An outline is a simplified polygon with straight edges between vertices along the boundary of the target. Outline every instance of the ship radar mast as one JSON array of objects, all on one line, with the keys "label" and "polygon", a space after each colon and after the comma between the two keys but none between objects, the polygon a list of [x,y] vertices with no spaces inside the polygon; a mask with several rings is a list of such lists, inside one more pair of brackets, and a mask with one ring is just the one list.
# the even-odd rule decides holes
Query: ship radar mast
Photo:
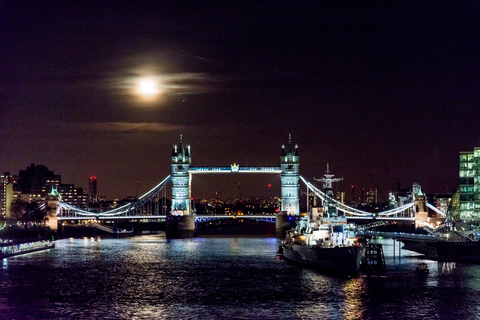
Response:
[{"label": "ship radar mast", "polygon": [[334,196],[332,188],[332,183],[335,182],[341,181],[344,179],[342,178],[334,178],[334,174],[330,174],[329,165],[327,162],[327,168],[326,173],[325,173],[323,178],[318,179],[314,178],[314,180],[323,182],[323,187],[325,191],[326,195],[331,199],[325,199],[323,204],[324,204],[327,218],[328,217],[338,217],[338,210],[335,201],[333,200]]},{"label": "ship radar mast", "polygon": [[314,180],[323,182],[323,188],[327,190],[330,189],[331,191],[332,187],[332,183],[335,182],[341,181],[343,180],[343,176],[342,178],[332,178],[335,176],[332,174],[330,174],[329,165],[329,163],[327,163],[327,168],[326,173],[325,173],[323,178],[318,179],[314,178]]}]

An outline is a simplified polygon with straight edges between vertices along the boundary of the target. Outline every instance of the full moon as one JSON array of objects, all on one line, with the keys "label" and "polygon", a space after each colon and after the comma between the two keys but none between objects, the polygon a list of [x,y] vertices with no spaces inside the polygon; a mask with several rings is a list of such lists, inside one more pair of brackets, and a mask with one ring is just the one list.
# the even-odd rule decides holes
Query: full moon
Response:
[{"label": "full moon", "polygon": [[137,95],[144,100],[149,101],[153,100],[154,99],[159,95],[161,91],[160,89],[160,85],[156,79],[152,78],[140,78],[136,86],[136,90],[135,90]]}]

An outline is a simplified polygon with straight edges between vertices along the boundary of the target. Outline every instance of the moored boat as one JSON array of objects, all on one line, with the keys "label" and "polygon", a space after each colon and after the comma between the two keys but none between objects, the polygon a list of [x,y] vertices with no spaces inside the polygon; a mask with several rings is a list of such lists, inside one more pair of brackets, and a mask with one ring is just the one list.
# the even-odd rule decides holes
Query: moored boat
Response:
[{"label": "moored boat", "polygon": [[338,215],[338,210],[336,206],[336,202],[332,200],[333,194],[331,187],[331,182],[340,180],[334,178],[329,172],[327,166],[327,173],[321,181],[325,182],[324,187],[326,191],[327,198],[323,200],[323,207],[312,207],[308,214],[299,220],[296,228],[287,232],[286,238],[283,242],[283,254],[285,258],[294,261],[310,266],[333,272],[347,274],[354,274],[358,272],[364,252],[364,248],[358,241],[355,235],[354,226],[347,223],[347,218]]},{"label": "moored boat", "polygon": [[322,224],[322,228],[312,228],[311,232],[299,232],[295,230],[288,233],[287,237],[283,243],[283,256],[288,259],[294,261],[310,266],[333,272],[348,274],[358,273],[364,250],[362,245],[358,243],[357,239],[353,237],[353,232],[348,225],[337,225],[342,223],[343,218],[338,218],[330,221],[321,218],[321,223],[325,223],[328,221],[328,226]]},{"label": "moored boat", "polygon": [[0,259],[18,255],[23,254],[44,250],[55,248],[55,244],[54,241],[46,240],[40,240],[37,239],[33,240],[15,240],[17,241],[9,240],[0,243]]}]

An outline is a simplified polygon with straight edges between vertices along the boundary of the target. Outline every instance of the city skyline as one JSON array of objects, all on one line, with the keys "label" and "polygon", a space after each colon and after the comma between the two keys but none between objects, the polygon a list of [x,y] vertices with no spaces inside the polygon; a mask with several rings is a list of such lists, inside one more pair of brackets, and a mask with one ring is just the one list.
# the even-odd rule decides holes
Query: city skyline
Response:
[{"label": "city skyline", "polygon": [[[299,147],[300,174],[310,181],[323,175],[328,162],[334,175],[346,178],[339,185],[348,195],[350,186],[380,189],[382,199],[400,183],[407,188],[417,180],[427,193],[448,192],[458,187],[458,153],[480,145],[478,102],[480,97],[480,45],[478,20],[480,7],[473,3],[397,2],[377,5],[301,2],[296,3],[278,2],[229,4],[221,2],[186,5],[178,3],[91,2],[47,3],[5,1],[0,6],[0,102],[2,114],[0,163],[4,172],[15,173],[32,163],[42,164],[61,174],[65,180],[87,190],[90,175],[98,178],[100,192],[110,198],[134,195],[140,180],[138,194],[143,194],[171,173],[170,152],[181,136],[192,149],[192,166],[217,166],[237,163],[243,166],[278,166],[282,144],[288,143],[288,134]],[[194,178],[194,192],[205,190],[206,196],[231,185],[234,197],[237,177],[230,176]],[[279,185],[279,177],[251,177],[261,194],[268,184]]]}]

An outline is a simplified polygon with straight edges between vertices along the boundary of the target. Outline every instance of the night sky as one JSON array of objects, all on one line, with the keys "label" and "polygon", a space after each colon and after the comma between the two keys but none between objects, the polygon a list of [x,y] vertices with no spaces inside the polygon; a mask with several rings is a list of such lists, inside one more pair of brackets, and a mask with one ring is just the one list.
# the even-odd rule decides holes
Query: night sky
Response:
[{"label": "night sky", "polygon": [[[290,135],[299,148],[301,174],[310,181],[323,175],[327,161],[333,173],[345,179],[337,186],[350,196],[350,186],[379,189],[380,198],[386,200],[389,190],[395,190],[398,180],[404,188],[418,181],[427,193],[452,191],[458,184],[458,153],[480,145],[480,3],[476,1],[234,1],[169,1],[0,1],[0,170],[16,174],[31,163],[42,164],[62,176],[62,182],[88,188],[88,177],[98,177],[100,193],[110,198],[135,195],[138,181],[140,195],[152,188],[171,172],[170,161],[172,146],[183,135],[184,142],[192,147],[192,166],[249,165],[279,166],[281,148]],[[225,175],[194,177],[193,197],[214,197],[217,190],[224,197],[236,197],[240,181],[243,196],[280,195],[279,176],[254,176]],[[141,98],[135,91],[139,82],[147,78],[159,84],[157,97]]]}]

